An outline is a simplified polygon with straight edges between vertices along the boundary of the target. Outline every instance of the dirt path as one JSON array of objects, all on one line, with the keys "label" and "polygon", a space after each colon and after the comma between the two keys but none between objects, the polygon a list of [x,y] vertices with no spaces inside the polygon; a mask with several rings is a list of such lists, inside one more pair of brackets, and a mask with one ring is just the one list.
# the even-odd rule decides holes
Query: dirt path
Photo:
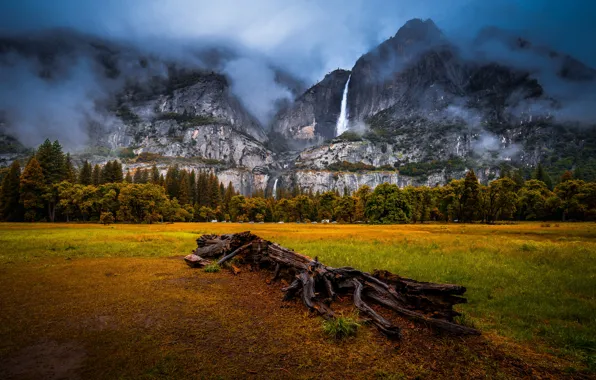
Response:
[{"label": "dirt path", "polygon": [[435,335],[426,328],[403,321],[404,339],[398,343],[388,341],[373,328],[362,327],[357,337],[340,343],[329,340],[321,331],[321,320],[308,314],[300,303],[282,304],[280,284],[268,286],[264,283],[269,274],[244,272],[235,277],[226,272],[211,274],[187,268],[179,259],[111,258],[102,259],[61,260],[4,266],[0,274],[0,379],[63,378],[105,379],[110,378],[359,378],[553,378],[580,374],[566,373],[566,361],[537,353],[497,337],[450,338]]}]

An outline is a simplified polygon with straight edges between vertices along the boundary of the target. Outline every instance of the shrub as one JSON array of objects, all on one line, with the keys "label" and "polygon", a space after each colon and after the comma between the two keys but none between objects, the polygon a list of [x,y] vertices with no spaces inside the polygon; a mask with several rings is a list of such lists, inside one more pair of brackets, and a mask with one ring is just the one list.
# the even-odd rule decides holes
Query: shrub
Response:
[{"label": "shrub", "polygon": [[348,317],[339,317],[323,321],[323,331],[329,336],[336,339],[343,339],[351,336],[355,336],[360,325],[355,319]]},{"label": "shrub", "polygon": [[220,266],[216,263],[212,263],[204,267],[204,272],[209,273],[216,273],[220,271],[221,270]]},{"label": "shrub", "polygon": [[99,222],[105,225],[109,225],[113,223],[114,223],[114,217],[112,213],[110,212],[102,212],[100,218]]},{"label": "shrub", "polygon": [[521,250],[527,252],[531,251],[535,251],[537,248],[535,244],[530,242],[525,242],[527,243],[523,243],[520,247]]}]

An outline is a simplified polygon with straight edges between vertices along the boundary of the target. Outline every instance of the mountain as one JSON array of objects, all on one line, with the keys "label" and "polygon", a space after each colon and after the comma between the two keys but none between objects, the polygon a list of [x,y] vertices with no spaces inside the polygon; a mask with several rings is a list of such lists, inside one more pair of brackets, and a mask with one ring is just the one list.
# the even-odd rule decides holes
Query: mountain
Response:
[{"label": "mountain", "polygon": [[[28,61],[44,83],[62,83],[79,61],[86,61],[93,74],[92,84],[98,91],[80,124],[84,126],[88,147],[76,157],[102,163],[118,155],[129,168],[157,163],[163,171],[171,163],[194,169],[214,169],[224,183],[230,181],[246,195],[260,188],[270,195],[274,185],[290,188],[296,185],[314,192],[335,189],[352,191],[364,184],[373,187],[381,183],[436,185],[462,176],[468,168],[475,168],[482,182],[496,177],[503,166],[517,167],[527,172],[540,162],[555,175],[567,169],[581,168],[585,175],[596,180],[596,114],[591,114],[590,100],[594,99],[596,71],[571,57],[495,28],[484,29],[470,46],[451,42],[432,21],[413,19],[400,28],[396,34],[359,58],[350,70],[335,70],[305,91],[301,81],[270,64],[276,83],[296,97],[293,101],[282,101],[270,106],[278,109],[269,125],[265,125],[246,108],[245,99],[235,94],[233,80],[225,71],[226,62],[238,58],[240,53],[229,49],[213,47],[184,52],[183,59],[159,56],[128,46],[65,32],[28,38],[5,38],[0,40],[0,68]],[[0,162],[23,156],[14,127],[20,122],[11,108],[0,110]],[[337,127],[345,85],[349,131],[338,137]]]}]

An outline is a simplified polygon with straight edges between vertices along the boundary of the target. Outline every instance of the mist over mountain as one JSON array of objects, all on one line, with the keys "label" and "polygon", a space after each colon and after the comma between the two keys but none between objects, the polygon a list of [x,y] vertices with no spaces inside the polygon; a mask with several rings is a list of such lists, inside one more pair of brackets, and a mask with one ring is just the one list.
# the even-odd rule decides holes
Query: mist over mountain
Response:
[{"label": "mist over mountain", "polygon": [[[298,182],[311,189],[355,188],[364,183],[374,186],[381,182],[437,184],[458,176],[468,167],[481,168],[480,179],[489,181],[503,164],[529,169],[541,161],[556,170],[591,164],[596,116],[596,52],[589,39],[596,6],[586,0],[563,5],[555,1],[518,2],[511,0],[484,2],[470,0],[414,2],[357,1],[301,2],[293,4],[264,0],[244,4],[228,0],[216,4],[183,0],[91,3],[63,0],[51,3],[27,0],[0,5],[0,152],[6,162],[47,139],[58,139],[70,150],[98,162],[115,156],[139,166],[141,154],[152,154],[155,159],[178,159],[185,164],[214,169],[245,193],[277,184],[289,186]],[[342,98],[346,104],[345,121],[350,133],[337,136]]]}]

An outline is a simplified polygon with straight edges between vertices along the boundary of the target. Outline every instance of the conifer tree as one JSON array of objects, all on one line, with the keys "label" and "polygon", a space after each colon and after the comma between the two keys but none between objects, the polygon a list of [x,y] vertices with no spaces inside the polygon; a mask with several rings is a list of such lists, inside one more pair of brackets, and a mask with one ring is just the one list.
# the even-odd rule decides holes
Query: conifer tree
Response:
[{"label": "conifer tree", "polygon": [[131,174],[129,169],[127,169],[126,174],[124,180],[125,183],[133,183],[133,178]]},{"label": "conifer tree", "polygon": [[543,167],[541,163],[540,162],[537,166],[533,176],[533,178],[538,180],[541,181],[546,184],[547,188],[552,191],[553,189],[553,184],[551,179],[547,172],[543,169]]},{"label": "conifer tree", "polygon": [[180,176],[180,171],[178,165],[174,165],[169,167],[166,174],[165,180],[165,184],[166,192],[171,199],[179,197],[180,187],[180,182],[179,184]]},{"label": "conifer tree", "polygon": [[196,202],[196,193],[197,189],[196,182],[196,174],[194,170],[193,169],[190,173],[189,178],[189,188],[190,204],[194,205]]},{"label": "conifer tree", "polygon": [[152,184],[159,184],[160,177],[160,173],[156,165],[154,164],[153,163],[151,170],[151,178],[150,180]]},{"label": "conifer tree", "polygon": [[473,221],[478,212],[479,204],[480,189],[480,185],[473,169],[470,169],[466,174],[464,181],[463,195],[461,200],[462,204],[462,216],[463,220],[469,222]]},{"label": "conifer tree", "polygon": [[145,169],[144,168],[141,172],[141,182],[142,184],[146,184],[149,183],[149,171]]},{"label": "conifer tree", "polygon": [[71,159],[70,153],[66,153],[64,165],[65,165],[64,172],[65,170],[65,176],[64,180],[65,180],[73,184],[77,183],[77,172],[72,162],[72,157]]},{"label": "conifer tree", "polygon": [[93,183],[92,174],[92,168],[88,161],[86,160],[85,160],[82,166],[78,177],[79,183],[79,184],[87,186],[87,185],[91,185]]},{"label": "conifer tree", "polygon": [[21,170],[19,162],[15,160],[11,165],[8,172],[2,181],[2,184],[0,188],[0,217],[5,221],[18,221],[22,219],[22,208],[20,202],[20,180]]},{"label": "conifer tree", "polygon": [[102,170],[99,164],[97,164],[93,167],[92,174],[92,184],[95,186],[99,186],[101,183],[101,174]]},{"label": "conifer tree", "polygon": [[136,185],[137,184],[141,183],[141,169],[136,169],[133,176],[133,181]]},{"label": "conifer tree", "polygon": [[183,170],[180,172],[178,202],[179,200],[180,205],[184,206],[190,203],[190,198],[189,189],[190,187],[188,178],[189,176],[187,170]]},{"label": "conifer tree", "polygon": [[43,208],[44,204],[43,197],[46,190],[45,180],[41,166],[35,157],[31,157],[20,178],[20,202],[22,203],[25,210],[25,219],[29,221],[34,220],[39,210]]}]

